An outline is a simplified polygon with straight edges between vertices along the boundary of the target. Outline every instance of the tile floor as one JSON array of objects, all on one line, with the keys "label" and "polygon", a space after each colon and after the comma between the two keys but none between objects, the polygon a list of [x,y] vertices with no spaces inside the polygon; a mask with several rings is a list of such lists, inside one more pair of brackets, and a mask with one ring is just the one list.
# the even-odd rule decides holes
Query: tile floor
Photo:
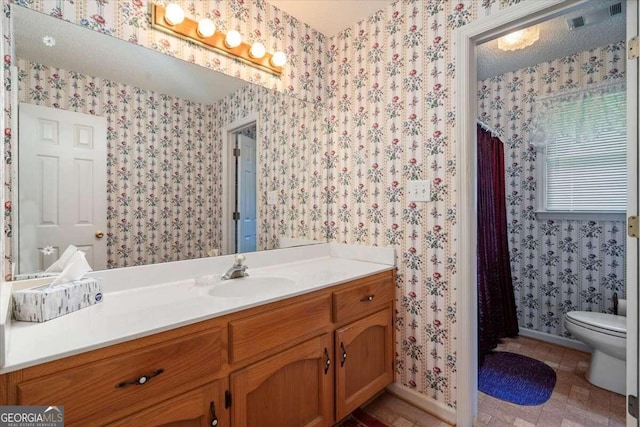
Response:
[{"label": "tile floor", "polygon": [[[511,426],[522,427],[625,427],[625,397],[602,389],[587,383],[584,374],[588,367],[590,354],[524,337],[504,339],[496,350],[522,354],[544,362],[553,368],[557,375],[557,382],[551,398],[546,403],[536,406],[520,406],[497,399],[480,392],[478,394],[479,406],[477,427]],[[394,427],[448,427],[448,424],[421,410],[385,392],[366,406],[364,410]]]},{"label": "tile floor", "polygon": [[504,339],[496,350],[522,354],[544,362],[556,371],[557,381],[551,398],[545,404],[534,406],[520,406],[499,400],[480,392],[478,394],[478,426],[559,427],[585,427],[596,426],[625,427],[625,397],[594,386],[587,382],[584,375],[589,365],[590,354],[524,337]]},{"label": "tile floor", "polygon": [[394,427],[450,427],[450,425],[427,413],[409,404],[386,392],[385,392],[362,409],[380,420]]}]

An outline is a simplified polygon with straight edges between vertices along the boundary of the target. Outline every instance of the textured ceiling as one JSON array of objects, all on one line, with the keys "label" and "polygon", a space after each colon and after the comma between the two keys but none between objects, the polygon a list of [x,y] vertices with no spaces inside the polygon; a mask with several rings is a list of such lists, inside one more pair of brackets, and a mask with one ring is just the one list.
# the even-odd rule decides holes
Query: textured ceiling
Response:
[{"label": "textured ceiling", "polygon": [[[626,21],[626,0],[590,0],[587,4],[564,15],[551,19],[540,24],[540,39],[529,47],[515,51],[504,52],[497,48],[497,39],[478,46],[477,50],[478,64],[478,76],[479,80],[502,74],[576,53],[603,46],[610,43],[618,42],[625,39]],[[614,16],[599,23],[589,25],[573,30],[569,30],[566,20],[597,9],[606,8],[610,5],[621,2],[623,13]]]},{"label": "textured ceiling", "polygon": [[321,33],[327,36],[332,36],[343,30],[372,15],[379,10],[384,9],[396,0],[265,0],[269,3],[290,15],[307,24]]},{"label": "textured ceiling", "polygon": [[[249,83],[157,52],[119,39],[88,30],[80,26],[22,7],[13,7],[13,13],[17,57],[42,64],[74,71],[84,74],[111,80],[141,88],[202,103],[211,104]],[[41,41],[44,35],[53,37],[56,41],[55,47],[48,47]]]}]

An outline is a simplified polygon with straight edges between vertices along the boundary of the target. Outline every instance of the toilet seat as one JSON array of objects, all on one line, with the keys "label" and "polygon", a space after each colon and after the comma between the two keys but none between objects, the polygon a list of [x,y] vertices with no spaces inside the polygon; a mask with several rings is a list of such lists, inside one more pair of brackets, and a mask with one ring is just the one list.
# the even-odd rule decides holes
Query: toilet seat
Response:
[{"label": "toilet seat", "polygon": [[606,313],[579,311],[573,311],[565,313],[565,320],[570,322],[580,327],[600,333],[612,336],[626,339],[626,317]]}]

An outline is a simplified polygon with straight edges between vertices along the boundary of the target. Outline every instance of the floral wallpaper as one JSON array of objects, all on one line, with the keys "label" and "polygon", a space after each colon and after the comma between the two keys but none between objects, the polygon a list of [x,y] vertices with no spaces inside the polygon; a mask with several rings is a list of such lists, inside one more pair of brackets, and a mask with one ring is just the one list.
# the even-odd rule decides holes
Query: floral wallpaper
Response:
[{"label": "floral wallpaper", "polygon": [[528,130],[531,124],[533,108],[537,98],[609,81],[623,79],[625,75],[625,46],[623,41],[483,80],[478,83],[478,111],[481,120],[495,130],[505,145],[505,156],[508,229],[512,272],[519,322],[522,327],[561,336],[572,337],[563,327],[562,317],[565,312],[575,310],[612,312],[612,294],[616,291],[621,299],[625,294],[625,221],[577,220],[539,220],[535,212],[536,200],[536,150],[527,143]]},{"label": "floral wallpaper", "polygon": [[[326,210],[322,197],[325,180],[324,161],[326,147],[322,124],[327,112],[322,106],[297,99],[288,95],[253,85],[249,85],[223,99],[214,106],[213,139],[222,145],[222,128],[254,112],[259,113],[260,117],[256,131],[258,136],[257,158],[258,180],[258,239],[257,246],[259,250],[278,248],[280,237],[325,240],[324,233]],[[276,191],[276,203],[271,206],[267,202],[268,191]],[[222,211],[215,211],[220,216]],[[215,160],[219,165],[221,160]]]}]

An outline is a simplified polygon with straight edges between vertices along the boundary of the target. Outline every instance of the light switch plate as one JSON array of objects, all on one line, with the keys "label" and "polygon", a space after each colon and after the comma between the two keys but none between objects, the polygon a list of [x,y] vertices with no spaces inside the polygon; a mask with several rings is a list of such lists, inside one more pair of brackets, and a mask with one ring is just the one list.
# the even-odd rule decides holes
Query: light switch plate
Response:
[{"label": "light switch plate", "polygon": [[277,192],[275,191],[268,191],[267,194],[267,204],[270,205],[275,205],[276,203],[277,196]]},{"label": "light switch plate", "polygon": [[431,201],[431,190],[430,181],[426,180],[416,180],[414,181],[408,181],[407,186],[407,197],[409,201]]}]

